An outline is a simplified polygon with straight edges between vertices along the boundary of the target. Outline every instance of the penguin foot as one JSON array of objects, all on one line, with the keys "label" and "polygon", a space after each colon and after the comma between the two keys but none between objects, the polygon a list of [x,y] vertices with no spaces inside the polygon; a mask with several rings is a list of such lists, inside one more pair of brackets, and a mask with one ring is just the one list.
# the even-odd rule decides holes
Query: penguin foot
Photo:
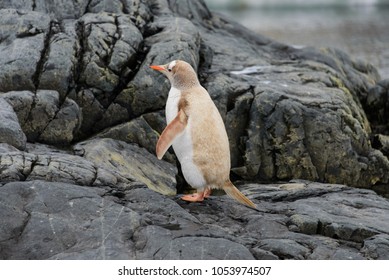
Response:
[{"label": "penguin foot", "polygon": [[208,198],[209,197],[211,193],[211,189],[209,188],[205,188],[204,191],[198,193],[187,195],[182,196],[181,199],[185,201],[194,202],[200,202],[204,200],[204,198]]},{"label": "penguin foot", "polygon": [[190,202],[202,202],[204,199],[204,193],[194,193],[196,194],[185,195],[181,197],[182,200]]}]

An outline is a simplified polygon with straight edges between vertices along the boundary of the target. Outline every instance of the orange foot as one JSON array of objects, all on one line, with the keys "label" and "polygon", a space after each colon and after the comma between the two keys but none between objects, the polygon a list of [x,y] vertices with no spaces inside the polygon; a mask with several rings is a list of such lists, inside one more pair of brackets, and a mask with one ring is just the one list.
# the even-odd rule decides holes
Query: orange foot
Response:
[{"label": "orange foot", "polygon": [[208,198],[211,194],[211,189],[210,188],[206,188],[204,191],[204,198]]},{"label": "orange foot", "polygon": [[208,198],[210,195],[211,194],[211,190],[208,188],[207,188],[202,192],[201,192],[193,194],[182,196],[181,199],[185,201],[194,202],[200,202],[204,200],[204,198]]}]

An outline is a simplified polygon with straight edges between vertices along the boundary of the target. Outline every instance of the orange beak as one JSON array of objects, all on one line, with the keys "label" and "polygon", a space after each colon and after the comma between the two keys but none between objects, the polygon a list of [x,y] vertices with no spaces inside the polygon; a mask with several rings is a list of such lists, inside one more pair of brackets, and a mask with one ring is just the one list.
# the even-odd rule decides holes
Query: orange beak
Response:
[{"label": "orange beak", "polygon": [[151,65],[150,68],[154,70],[161,71],[166,69],[162,66],[160,65]]}]

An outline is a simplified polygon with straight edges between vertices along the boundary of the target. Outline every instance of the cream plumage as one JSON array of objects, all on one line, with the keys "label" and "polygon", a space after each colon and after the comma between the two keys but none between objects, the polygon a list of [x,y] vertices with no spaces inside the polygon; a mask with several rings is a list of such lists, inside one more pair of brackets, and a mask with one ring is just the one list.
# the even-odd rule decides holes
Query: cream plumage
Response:
[{"label": "cream plumage", "polygon": [[230,152],[228,138],[222,118],[214,103],[208,93],[199,83],[196,72],[187,62],[176,60],[164,65],[154,65],[149,67],[162,73],[169,79],[171,86],[166,106],[166,114],[167,126],[162,133],[158,141],[156,149],[157,157],[161,159],[171,144],[181,165],[182,171],[186,180],[190,185],[198,190],[197,194],[183,196],[182,199],[188,201],[201,201],[210,195],[211,189],[216,188],[222,189],[231,197],[248,206],[256,208],[255,204],[240,192],[232,183],[229,178],[230,166]]}]

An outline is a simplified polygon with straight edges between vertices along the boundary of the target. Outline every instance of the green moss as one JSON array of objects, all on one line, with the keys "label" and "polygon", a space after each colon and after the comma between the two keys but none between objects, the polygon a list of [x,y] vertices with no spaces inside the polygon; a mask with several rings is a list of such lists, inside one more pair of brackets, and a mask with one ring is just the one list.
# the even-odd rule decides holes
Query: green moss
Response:
[{"label": "green moss", "polygon": [[343,84],[342,80],[334,76],[330,76],[330,79],[334,87],[336,87],[340,89],[347,94],[351,95],[351,93],[349,89]]}]

